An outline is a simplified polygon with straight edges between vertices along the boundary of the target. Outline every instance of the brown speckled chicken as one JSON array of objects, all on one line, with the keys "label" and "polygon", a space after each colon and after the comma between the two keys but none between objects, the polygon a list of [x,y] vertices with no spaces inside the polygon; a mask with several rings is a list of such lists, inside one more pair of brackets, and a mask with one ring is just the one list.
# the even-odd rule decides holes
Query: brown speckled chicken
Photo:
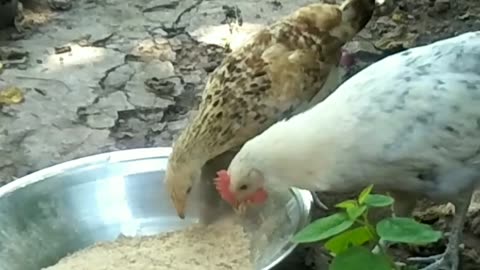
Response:
[{"label": "brown speckled chicken", "polygon": [[184,218],[188,198],[191,190],[201,196],[199,203],[205,204],[203,215],[214,212],[211,207],[220,199],[212,184],[216,171],[227,168],[236,151],[248,140],[259,134],[279,120],[290,117],[299,112],[303,111],[327,97],[339,85],[338,69],[342,46],[353,38],[369,21],[375,8],[375,0],[348,0],[340,6],[320,3],[306,6],[297,10],[292,14],[258,32],[240,48],[225,57],[221,64],[212,73],[207,81],[198,113],[181,133],[174,143],[165,178],[167,187],[179,217]]}]

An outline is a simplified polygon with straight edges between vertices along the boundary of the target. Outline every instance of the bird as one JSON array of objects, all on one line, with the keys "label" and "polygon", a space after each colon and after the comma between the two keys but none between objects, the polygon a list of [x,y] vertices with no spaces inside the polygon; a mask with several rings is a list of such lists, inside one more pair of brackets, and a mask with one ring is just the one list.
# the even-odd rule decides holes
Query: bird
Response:
[{"label": "bird", "polygon": [[446,251],[436,256],[410,259],[423,265],[423,270],[445,269],[456,270],[459,265],[459,247],[466,216],[474,189],[480,186],[480,31],[465,33],[397,53],[372,64],[348,79],[322,102],[305,111],[287,119],[279,121],[260,134],[246,142],[231,162],[227,170],[219,173],[220,190],[239,201],[243,201],[261,188],[267,194],[270,186],[293,187],[314,191],[354,191],[371,184],[382,190],[411,194],[415,197],[403,197],[407,201],[416,198],[428,198],[437,202],[450,202],[456,207]]},{"label": "bird", "polygon": [[260,30],[244,44],[226,56],[220,64],[208,77],[197,113],[180,133],[173,143],[165,175],[165,185],[178,216],[183,219],[186,215],[187,203],[193,189],[200,193],[196,204],[203,204],[206,211],[212,212],[212,205],[205,202],[222,202],[214,187],[215,170],[210,166],[226,169],[231,159],[245,142],[257,135],[279,120],[305,110],[324,99],[340,84],[340,69],[339,64],[342,54],[342,46],[362,30],[372,17],[375,7],[375,0],[347,0],[340,5],[318,3],[305,6],[298,9],[291,14]]}]

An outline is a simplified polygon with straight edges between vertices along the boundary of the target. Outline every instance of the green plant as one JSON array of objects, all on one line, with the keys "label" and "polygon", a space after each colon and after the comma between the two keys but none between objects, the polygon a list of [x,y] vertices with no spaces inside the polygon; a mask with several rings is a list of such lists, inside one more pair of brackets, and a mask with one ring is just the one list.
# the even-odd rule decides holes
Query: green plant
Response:
[{"label": "green plant", "polygon": [[[334,258],[328,270],[390,270],[398,268],[381,243],[403,243],[421,245],[436,242],[442,237],[441,232],[434,230],[429,226],[418,222],[411,218],[397,217],[393,216],[384,219],[373,225],[368,218],[369,209],[383,207],[391,207],[394,203],[394,199],[388,195],[370,194],[374,185],[370,185],[362,191],[356,200],[347,200],[336,205],[341,211],[332,215],[314,221],[295,235],[293,241],[297,243],[310,243],[328,239],[324,245]],[[378,247],[378,252],[373,252],[372,247]]]}]

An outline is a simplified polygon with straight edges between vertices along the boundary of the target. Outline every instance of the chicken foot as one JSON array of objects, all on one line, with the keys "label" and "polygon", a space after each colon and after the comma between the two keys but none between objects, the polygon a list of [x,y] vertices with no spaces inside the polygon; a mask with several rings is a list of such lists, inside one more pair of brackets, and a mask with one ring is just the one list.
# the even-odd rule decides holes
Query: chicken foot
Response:
[{"label": "chicken foot", "polygon": [[419,270],[458,270],[459,266],[459,248],[462,241],[464,223],[465,223],[468,210],[472,197],[473,191],[468,191],[464,194],[457,197],[459,198],[454,204],[455,208],[455,212],[448,244],[444,253],[427,257],[417,257],[409,258],[407,261],[425,263],[431,263],[427,266]]}]

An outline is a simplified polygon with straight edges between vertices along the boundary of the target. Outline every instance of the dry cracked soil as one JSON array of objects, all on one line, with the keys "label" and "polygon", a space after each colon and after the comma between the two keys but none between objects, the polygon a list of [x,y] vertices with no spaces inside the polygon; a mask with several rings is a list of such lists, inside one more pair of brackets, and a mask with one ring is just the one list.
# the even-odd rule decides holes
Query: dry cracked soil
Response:
[{"label": "dry cracked soil", "polygon": [[[16,86],[21,92],[24,102],[0,107],[0,186],[37,170],[65,161],[101,152],[140,147],[169,146],[196,107],[207,76],[219,63],[226,50],[226,44],[233,49],[259,27],[272,22],[299,7],[317,1],[299,0],[242,0],[238,1],[218,0],[139,0],[135,1],[115,0],[21,0],[23,9],[16,19],[14,25],[0,31],[0,87]],[[373,62],[398,51],[469,31],[480,30],[480,0],[398,0],[392,5],[385,5],[363,31],[346,48],[355,55],[357,62],[345,77],[351,76]],[[476,197],[469,214],[462,260],[463,269],[479,269],[480,262],[480,196]],[[276,269],[325,269],[318,247],[302,246]],[[450,205],[434,206],[425,201],[417,211],[417,217],[439,228],[447,228],[452,217]],[[397,247],[399,257],[410,255],[426,255],[442,251],[443,243],[421,248]],[[339,200],[339,196],[331,196],[332,203]]]}]

